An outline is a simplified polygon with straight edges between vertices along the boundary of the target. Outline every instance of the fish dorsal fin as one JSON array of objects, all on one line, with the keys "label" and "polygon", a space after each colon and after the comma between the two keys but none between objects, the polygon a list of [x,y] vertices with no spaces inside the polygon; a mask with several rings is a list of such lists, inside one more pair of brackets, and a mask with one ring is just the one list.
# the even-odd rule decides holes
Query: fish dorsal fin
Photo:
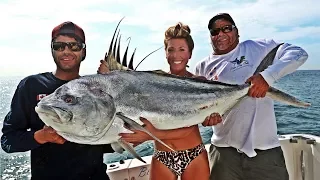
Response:
[{"label": "fish dorsal fin", "polygon": [[105,56],[105,60],[107,63],[110,71],[119,70],[133,70],[135,71],[140,64],[149,56],[163,47],[163,46],[153,51],[144,57],[139,63],[135,69],[133,66],[133,59],[136,52],[136,48],[135,48],[133,53],[132,54],[129,63],[127,59],[128,49],[128,48],[130,44],[131,38],[130,36],[127,40],[129,41],[123,56],[122,61],[120,59],[120,47],[121,35],[119,36],[120,29],[118,32],[119,25],[124,18],[122,18],[118,23],[115,30],[110,44],[109,49]]},{"label": "fish dorsal fin", "polygon": [[138,64],[134,70],[136,70],[139,65],[149,56],[160,49],[164,47],[162,45],[161,47],[151,52],[142,59]]},{"label": "fish dorsal fin", "polygon": [[[120,46],[121,34],[119,38],[119,33],[118,28],[121,22],[124,18],[124,16],[118,23],[115,30],[110,44],[109,49],[105,56],[105,60],[107,63],[110,71],[117,70],[128,70],[129,68],[121,64],[120,59]],[[126,58],[128,49],[127,47],[124,58]],[[118,32],[117,34],[117,30]],[[129,42],[130,44],[130,41]],[[129,44],[128,45],[129,47]],[[125,62],[126,64],[126,61]]]},{"label": "fish dorsal fin", "polygon": [[278,45],[269,52],[261,62],[254,73],[254,75],[263,71],[269,66],[272,64],[273,64],[274,59],[277,51],[280,46],[284,44],[285,43],[281,43]]}]

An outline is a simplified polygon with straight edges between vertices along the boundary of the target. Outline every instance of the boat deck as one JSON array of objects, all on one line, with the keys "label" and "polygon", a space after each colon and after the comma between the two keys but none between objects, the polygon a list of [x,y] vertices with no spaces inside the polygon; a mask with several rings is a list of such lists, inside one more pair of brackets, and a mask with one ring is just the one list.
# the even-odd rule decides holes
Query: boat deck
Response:
[{"label": "boat deck", "polygon": [[[320,137],[311,135],[303,134],[289,134],[287,135],[280,135],[279,138],[284,154],[288,171],[289,173],[290,180],[320,180]],[[137,159],[131,159],[114,163],[108,164],[108,168],[107,172],[111,180],[149,180],[150,164],[152,156],[146,156],[142,158],[148,163],[145,164]],[[209,143],[206,146],[207,152],[209,149]]]}]

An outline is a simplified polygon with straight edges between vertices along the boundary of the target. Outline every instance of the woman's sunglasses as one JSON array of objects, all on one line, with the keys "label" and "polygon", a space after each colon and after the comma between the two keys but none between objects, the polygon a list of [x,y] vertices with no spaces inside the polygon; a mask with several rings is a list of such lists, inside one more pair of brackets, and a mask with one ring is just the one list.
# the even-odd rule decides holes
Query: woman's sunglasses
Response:
[{"label": "woman's sunglasses", "polygon": [[74,42],[52,42],[51,44],[51,48],[55,50],[56,51],[64,51],[66,46],[68,46],[68,48],[72,51],[76,52],[81,50],[81,49],[85,48],[85,44],[84,43]]},{"label": "woman's sunglasses", "polygon": [[211,36],[215,36],[219,34],[220,31],[224,32],[222,33],[227,33],[232,31],[236,26],[232,25],[227,25],[225,26],[224,26],[220,28],[210,29],[210,32]]}]

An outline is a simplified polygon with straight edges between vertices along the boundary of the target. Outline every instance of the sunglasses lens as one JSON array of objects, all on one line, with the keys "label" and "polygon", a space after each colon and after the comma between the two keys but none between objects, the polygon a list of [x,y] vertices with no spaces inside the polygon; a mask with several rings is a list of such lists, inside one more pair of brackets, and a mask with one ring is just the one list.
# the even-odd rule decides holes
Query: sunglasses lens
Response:
[{"label": "sunglasses lens", "polygon": [[210,29],[210,32],[211,36],[215,36],[219,34],[220,30],[221,29]]},{"label": "sunglasses lens", "polygon": [[79,51],[84,48],[84,44],[76,42],[67,42],[69,43],[63,42],[53,42],[52,44],[52,48],[56,51],[64,51],[66,46],[68,46],[68,48],[72,51]]},{"label": "sunglasses lens", "polygon": [[53,42],[52,44],[52,48],[56,51],[62,51],[66,48],[64,47],[68,44],[61,42]]},{"label": "sunglasses lens", "polygon": [[68,43],[68,48],[72,51],[80,51],[82,48],[82,44],[77,42],[70,42],[72,43]]},{"label": "sunglasses lens", "polygon": [[219,34],[220,30],[224,33],[226,33],[231,32],[234,26],[232,25],[226,25],[226,26],[219,28],[214,29],[210,29],[210,32],[211,36],[215,36]]},{"label": "sunglasses lens", "polygon": [[221,29],[224,33],[231,32],[233,27],[231,26],[233,25],[227,25],[221,28]]}]

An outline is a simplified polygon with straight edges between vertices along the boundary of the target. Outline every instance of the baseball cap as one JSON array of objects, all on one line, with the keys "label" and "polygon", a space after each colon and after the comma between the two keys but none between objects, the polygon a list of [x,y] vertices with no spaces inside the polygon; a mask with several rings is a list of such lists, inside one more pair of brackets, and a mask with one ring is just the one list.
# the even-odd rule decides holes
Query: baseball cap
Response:
[{"label": "baseball cap", "polygon": [[208,24],[208,28],[209,30],[211,29],[214,22],[219,19],[224,19],[228,21],[233,25],[236,26],[234,21],[231,16],[227,13],[220,13],[216,15],[211,18]]},{"label": "baseball cap", "polygon": [[83,29],[77,25],[70,21],[65,21],[67,22],[64,22],[55,27],[52,31],[52,41],[59,35],[68,35],[72,37],[73,37],[79,41],[82,41],[80,42],[85,43],[85,35]]}]

